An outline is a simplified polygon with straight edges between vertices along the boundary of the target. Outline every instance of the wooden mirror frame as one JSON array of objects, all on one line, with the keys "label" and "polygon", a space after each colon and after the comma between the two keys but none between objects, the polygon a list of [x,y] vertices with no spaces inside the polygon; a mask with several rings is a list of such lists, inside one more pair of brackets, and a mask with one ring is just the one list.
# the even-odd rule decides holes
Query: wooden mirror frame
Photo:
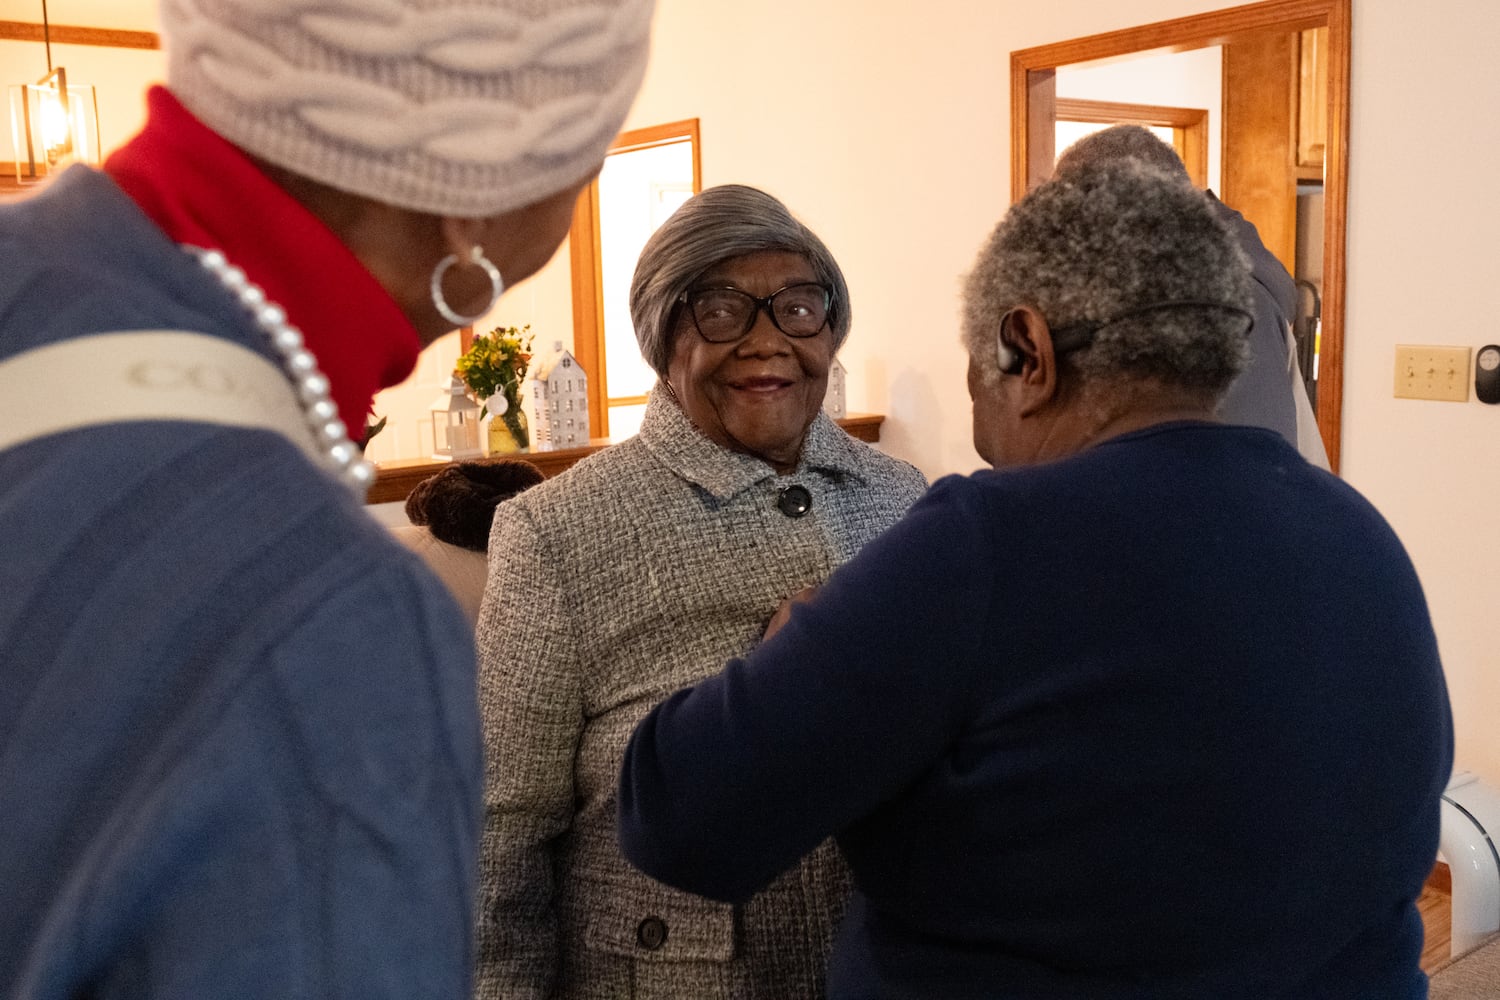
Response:
[{"label": "wooden mirror frame", "polygon": [[[609,406],[602,296],[602,268],[599,225],[599,185],[597,177],[580,195],[576,205],[569,237],[574,335],[574,356],[589,379],[589,420],[594,436],[607,437]],[[695,194],[701,191],[701,147],[698,118],[694,118],[620,133],[607,152],[612,154],[689,141],[692,153],[692,187]]]},{"label": "wooden mirror frame", "polygon": [[1047,117],[1046,103],[1055,100],[1055,70],[1061,66],[1136,55],[1179,52],[1228,43],[1240,36],[1269,31],[1292,32],[1327,26],[1329,33],[1328,54],[1327,134],[1324,158],[1324,255],[1317,411],[1318,424],[1333,472],[1338,472],[1340,459],[1345,319],[1350,51],[1351,41],[1350,16],[1351,0],[1267,0],[1257,3],[1011,52],[1012,200],[1019,200],[1034,183],[1051,175],[1052,141],[1031,143],[1031,121]]}]

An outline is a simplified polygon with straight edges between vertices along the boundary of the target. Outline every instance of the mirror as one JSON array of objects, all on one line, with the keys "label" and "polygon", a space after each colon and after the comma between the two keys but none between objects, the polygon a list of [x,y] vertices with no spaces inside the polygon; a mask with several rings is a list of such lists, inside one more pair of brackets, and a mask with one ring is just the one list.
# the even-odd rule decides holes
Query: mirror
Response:
[{"label": "mirror", "polygon": [[1218,186],[1209,182],[1209,166],[1208,109],[1174,107],[1059,97],[1055,101],[1055,149],[1061,150],[1093,131],[1116,124],[1131,124],[1145,127],[1174,148],[1195,185],[1202,188]]},{"label": "mirror", "polygon": [[1321,331],[1309,337],[1317,343],[1315,401],[1318,423],[1333,471],[1338,472],[1342,400],[1349,91],[1350,0],[1268,0],[1258,3],[1012,52],[1012,199],[1050,176],[1056,149],[1059,69],[1106,66],[1128,59],[1222,47],[1221,100],[1220,117],[1218,169],[1210,162],[1208,177],[1220,176],[1216,193],[1256,224],[1267,247],[1279,255],[1295,277],[1305,267],[1319,268],[1320,308]]},{"label": "mirror", "polygon": [[590,424],[595,437],[625,437],[637,431],[656,374],[640,355],[629,313],[629,286],[642,246],[659,225],[702,185],[697,118],[622,133],[612,145],[599,176],[579,197],[570,234],[574,328],[574,355],[589,378]]}]

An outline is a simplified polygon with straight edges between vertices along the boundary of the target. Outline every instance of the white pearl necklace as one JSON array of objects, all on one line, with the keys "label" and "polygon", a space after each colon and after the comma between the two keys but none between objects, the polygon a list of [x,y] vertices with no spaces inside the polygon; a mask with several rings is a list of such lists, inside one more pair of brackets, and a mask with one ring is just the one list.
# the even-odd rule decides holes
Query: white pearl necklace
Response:
[{"label": "white pearl necklace", "polygon": [[202,267],[225,287],[239,302],[270,340],[303,406],[306,423],[324,451],[327,464],[334,475],[352,489],[360,499],[364,498],[375,478],[375,466],[363,458],[362,451],[349,437],[330,393],[330,382],[320,369],[314,355],[305,347],[303,333],[288,321],[284,309],[269,299],[261,288],[250,281],[243,271],[229,262],[221,251],[183,244],[183,249],[195,256]]}]

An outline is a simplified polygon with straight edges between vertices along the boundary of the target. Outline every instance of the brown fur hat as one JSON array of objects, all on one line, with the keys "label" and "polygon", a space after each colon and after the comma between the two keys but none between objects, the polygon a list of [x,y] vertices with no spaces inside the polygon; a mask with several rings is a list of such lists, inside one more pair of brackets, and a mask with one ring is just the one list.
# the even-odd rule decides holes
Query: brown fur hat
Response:
[{"label": "brown fur hat", "polygon": [[494,512],[499,503],[542,481],[544,477],[536,467],[522,460],[496,458],[455,463],[418,484],[407,497],[405,511],[412,524],[428,526],[432,534],[439,540],[477,552],[486,552]]}]

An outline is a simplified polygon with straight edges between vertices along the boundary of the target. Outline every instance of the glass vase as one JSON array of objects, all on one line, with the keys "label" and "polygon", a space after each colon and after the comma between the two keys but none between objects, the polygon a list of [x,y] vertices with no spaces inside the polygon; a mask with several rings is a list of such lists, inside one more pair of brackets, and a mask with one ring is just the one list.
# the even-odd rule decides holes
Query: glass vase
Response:
[{"label": "glass vase", "polygon": [[488,436],[489,455],[511,454],[529,449],[529,428],[526,414],[518,407],[512,407],[499,417],[490,417]]}]

